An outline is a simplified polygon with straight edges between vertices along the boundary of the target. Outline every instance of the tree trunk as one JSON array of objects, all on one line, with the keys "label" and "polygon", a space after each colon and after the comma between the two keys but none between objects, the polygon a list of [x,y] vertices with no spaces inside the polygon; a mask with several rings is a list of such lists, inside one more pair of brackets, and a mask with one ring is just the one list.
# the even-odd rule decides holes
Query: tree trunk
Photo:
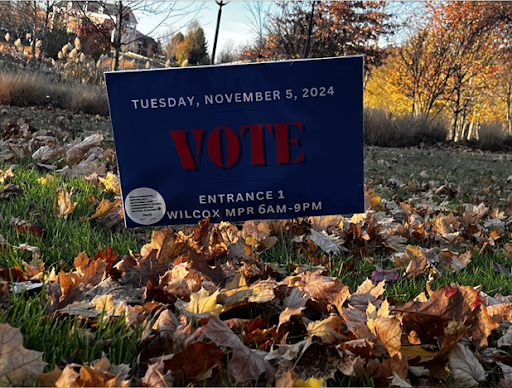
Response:
[{"label": "tree trunk", "polygon": [[507,123],[506,122],[507,128],[507,133],[508,135],[512,135],[512,91],[512,85],[509,85],[509,87],[507,91],[506,103],[507,107],[506,117]]},{"label": "tree trunk", "polygon": [[123,6],[122,1],[119,1],[118,5],[116,25],[116,30],[114,38],[114,49],[113,70],[116,71],[119,69],[119,59],[121,47],[121,41],[123,22]]},{"label": "tree trunk", "polygon": [[33,0],[33,9],[34,13],[33,26],[32,35],[31,33],[32,40],[31,44],[32,48],[32,65],[35,65],[36,61],[35,55],[36,47],[36,38],[37,18],[37,2]]}]

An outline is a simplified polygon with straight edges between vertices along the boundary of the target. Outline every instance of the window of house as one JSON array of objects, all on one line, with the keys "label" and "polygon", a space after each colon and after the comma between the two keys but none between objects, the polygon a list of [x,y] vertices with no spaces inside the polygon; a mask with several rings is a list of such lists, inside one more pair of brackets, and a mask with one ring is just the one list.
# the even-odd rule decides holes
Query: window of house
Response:
[{"label": "window of house", "polygon": [[72,1],[69,1],[68,4],[68,9],[71,9],[72,7]]},{"label": "window of house", "polygon": [[104,11],[103,6],[99,6],[98,9],[98,13],[102,14]]}]

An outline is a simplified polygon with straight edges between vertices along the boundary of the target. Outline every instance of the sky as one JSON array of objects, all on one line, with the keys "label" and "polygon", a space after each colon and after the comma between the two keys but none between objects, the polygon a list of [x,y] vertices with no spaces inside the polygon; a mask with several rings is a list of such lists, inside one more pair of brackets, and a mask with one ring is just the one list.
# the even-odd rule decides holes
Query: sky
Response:
[{"label": "sky", "polygon": [[[251,13],[246,8],[246,1],[232,0],[222,7],[222,11],[220,27],[217,46],[217,54],[221,51],[223,47],[231,41],[236,45],[244,44],[251,39],[252,32],[250,26]],[[200,5],[203,5],[199,13],[189,11],[189,15],[180,18],[176,12],[176,16],[166,21],[166,26],[162,26],[156,31],[150,34],[153,38],[157,38],[168,33],[169,29],[179,30],[186,34],[186,25],[196,16],[205,33],[205,35],[208,45],[209,55],[212,52],[219,7],[214,0],[201,2],[197,1],[180,1],[176,2],[176,6],[182,8],[189,5],[189,10]],[[136,14],[139,23],[137,29],[143,33],[148,34],[157,25],[163,20],[162,15],[145,15],[141,13]],[[269,6],[274,1],[268,1],[266,2]]]}]

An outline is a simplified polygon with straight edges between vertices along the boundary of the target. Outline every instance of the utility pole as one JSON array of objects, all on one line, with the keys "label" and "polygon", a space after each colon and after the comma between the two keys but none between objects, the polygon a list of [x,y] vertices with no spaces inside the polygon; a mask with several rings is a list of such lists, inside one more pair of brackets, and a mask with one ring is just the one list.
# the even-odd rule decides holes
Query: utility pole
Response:
[{"label": "utility pole", "polygon": [[214,64],[216,51],[218,36],[222,11],[222,7],[226,5],[229,2],[225,2],[221,0],[222,1],[216,1],[216,2],[219,6],[218,16],[217,21],[216,30],[214,39],[214,43],[211,61],[212,66]]}]

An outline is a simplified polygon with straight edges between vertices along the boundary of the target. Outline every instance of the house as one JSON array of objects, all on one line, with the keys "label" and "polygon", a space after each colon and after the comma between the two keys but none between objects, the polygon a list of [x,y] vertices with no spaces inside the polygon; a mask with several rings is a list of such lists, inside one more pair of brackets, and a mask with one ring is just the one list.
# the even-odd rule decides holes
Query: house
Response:
[{"label": "house", "polygon": [[[118,16],[118,8],[116,4],[103,1],[59,1],[53,8],[52,18],[56,14],[60,14],[68,28],[68,33],[77,33],[79,29],[79,24],[88,20],[96,25],[106,28],[112,28],[111,41],[114,39]],[[133,51],[138,47],[136,26],[138,22],[133,12],[130,7],[124,6],[122,18],[121,51]]]},{"label": "house", "polygon": [[147,57],[153,57],[158,56],[161,52],[160,44],[154,39],[137,31],[136,34],[136,46],[133,50],[129,50],[135,53]]}]

